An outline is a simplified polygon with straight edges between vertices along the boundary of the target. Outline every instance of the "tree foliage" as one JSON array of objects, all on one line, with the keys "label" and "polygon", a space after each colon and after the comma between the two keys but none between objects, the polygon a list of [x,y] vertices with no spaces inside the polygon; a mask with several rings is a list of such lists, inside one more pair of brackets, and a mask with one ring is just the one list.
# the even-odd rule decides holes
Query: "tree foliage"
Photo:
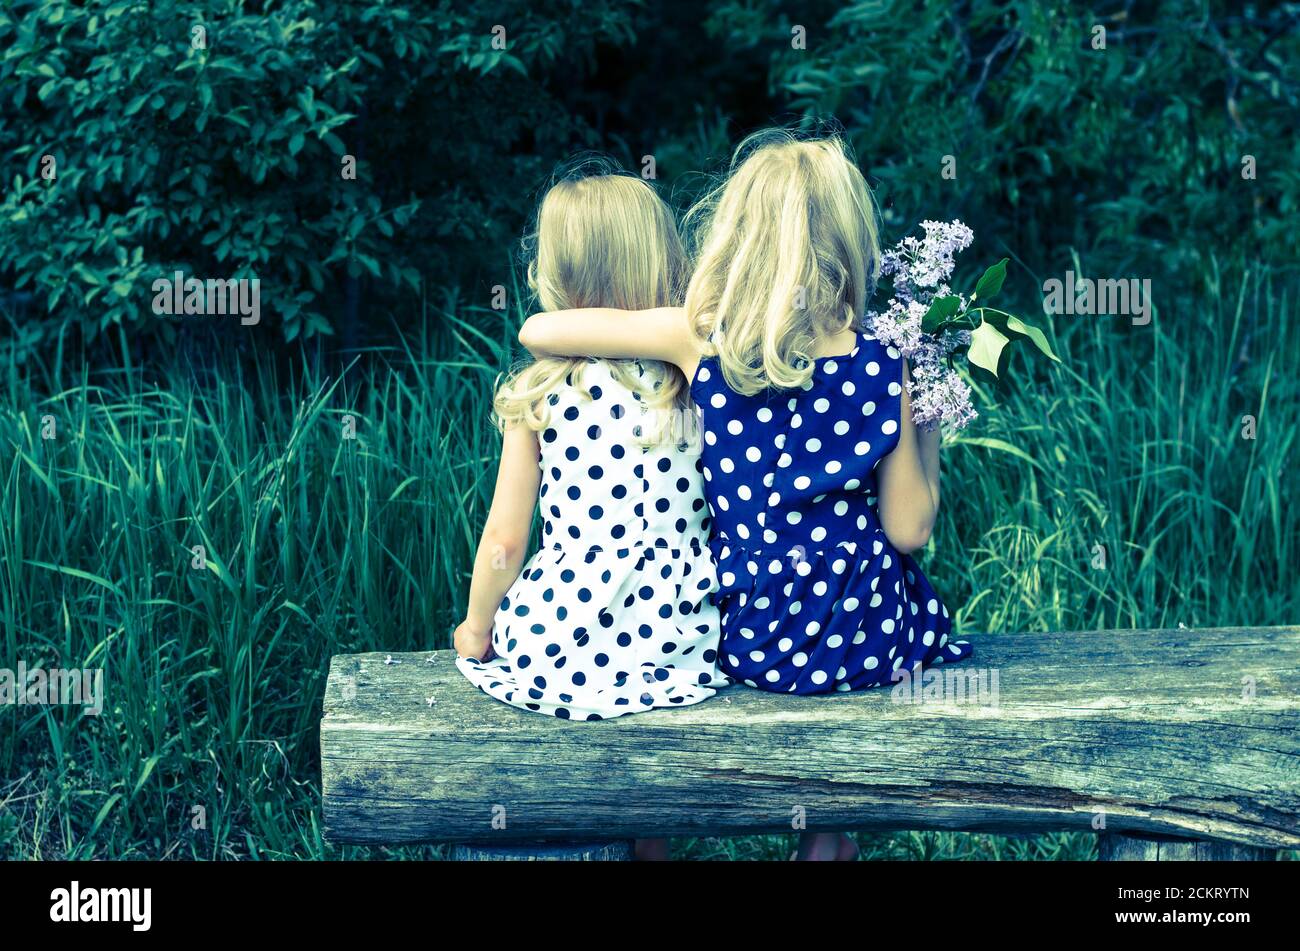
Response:
[{"label": "tree foliage", "polygon": [[[882,201],[887,227],[901,233],[922,217],[963,217],[990,246],[1030,267],[1061,271],[1073,250],[1114,266],[1173,273],[1202,265],[1210,252],[1294,261],[1300,254],[1294,227],[1300,172],[1293,153],[1300,104],[1298,6],[1166,1],[1078,7],[1045,0],[880,0],[852,5],[766,1],[496,3],[191,0],[12,0],[0,13],[0,182],[0,301],[26,300],[46,331],[70,321],[92,338],[117,324],[169,338],[179,325],[152,314],[150,284],[177,271],[206,278],[259,277],[268,321],[285,340],[339,331],[351,342],[415,319],[420,290],[454,288],[484,303],[493,284],[509,285],[510,254],[553,165],[577,151],[597,148],[640,170],[647,155],[679,205],[690,200],[744,132],[776,121],[812,126],[831,116],[842,124]],[[356,180],[342,175],[346,156],[356,157]]]}]

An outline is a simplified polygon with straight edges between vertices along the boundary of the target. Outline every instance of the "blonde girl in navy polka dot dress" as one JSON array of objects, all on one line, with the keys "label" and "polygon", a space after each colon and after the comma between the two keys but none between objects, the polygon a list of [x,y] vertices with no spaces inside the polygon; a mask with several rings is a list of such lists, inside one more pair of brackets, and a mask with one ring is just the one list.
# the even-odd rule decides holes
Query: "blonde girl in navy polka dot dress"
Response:
[{"label": "blonde girl in navy polka dot dress", "polygon": [[[697,425],[688,436],[680,421],[695,421],[680,370],[660,362],[583,359],[542,359],[513,376],[498,392],[494,407],[505,432],[496,490],[474,567],[467,617],[454,633],[460,671],[494,698],[529,711],[575,720],[599,720],[659,707],[685,706],[705,699],[730,682],[716,663],[720,621],[711,597],[717,581],[708,546],[708,512],[704,501]],[[646,181],[624,175],[597,175],[559,183],[548,192],[539,210],[530,280],[544,306],[652,307],[674,301],[684,259],[672,214]],[[541,547],[524,566],[534,509],[540,503],[543,516]]]},{"label": "blonde girl in navy polka dot dress", "polygon": [[[837,137],[806,140],[770,131],[742,143],[727,181],[691,213],[699,228],[698,253],[684,308],[659,308],[628,316],[601,309],[539,314],[526,321],[520,340],[535,354],[581,352],[606,356],[655,358],[673,363],[687,375],[702,420],[705,490],[713,518],[711,546],[718,567],[722,670],[759,689],[805,694],[862,689],[890,683],[904,669],[962,660],[972,653],[968,642],[952,639],[950,614],[910,554],[928,542],[939,504],[939,435],[918,430],[912,422],[905,364],[898,352],[863,332],[863,317],[880,261],[875,212],[867,184]],[[851,845],[835,836],[809,836],[800,847],[806,858],[844,857]]]}]

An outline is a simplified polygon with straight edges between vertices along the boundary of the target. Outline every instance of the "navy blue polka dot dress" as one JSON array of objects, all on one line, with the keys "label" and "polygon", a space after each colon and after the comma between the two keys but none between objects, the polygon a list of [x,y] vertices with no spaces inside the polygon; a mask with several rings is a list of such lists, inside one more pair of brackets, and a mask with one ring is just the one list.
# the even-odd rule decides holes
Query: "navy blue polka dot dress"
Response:
[{"label": "navy blue polka dot dress", "polygon": [[[636,393],[611,373],[608,362],[591,360],[549,399],[549,425],[539,436],[542,475],[539,500],[544,518],[542,544],[500,603],[493,625],[494,660],[457,659],[458,667],[469,680],[496,699],[523,709],[564,719],[599,720],[659,707],[685,706],[703,701],[731,682],[717,666],[718,612],[710,597],[717,583],[709,550],[698,441],[646,443],[641,430],[654,418]],[[643,382],[652,386],[660,365],[637,366]]]},{"label": "navy blue polka dot dress", "polygon": [[801,389],[744,396],[727,387],[715,357],[702,360],[691,389],[702,420],[705,493],[713,513],[712,547],[720,583],[716,599],[721,615],[720,667],[732,676],[760,689],[806,694],[860,689],[891,683],[896,671],[964,659],[972,654],[968,642],[950,639],[950,614],[912,558],[895,550],[881,527],[877,510],[875,466],[898,444],[903,362],[897,350],[863,334],[850,354],[816,359],[813,375]]}]

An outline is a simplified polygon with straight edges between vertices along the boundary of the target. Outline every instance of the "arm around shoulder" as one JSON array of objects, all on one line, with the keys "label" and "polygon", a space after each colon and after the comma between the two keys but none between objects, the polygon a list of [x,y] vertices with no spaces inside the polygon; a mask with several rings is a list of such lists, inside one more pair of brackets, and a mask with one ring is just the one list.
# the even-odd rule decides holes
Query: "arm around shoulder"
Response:
[{"label": "arm around shoulder", "polygon": [[616,359],[638,358],[659,360],[677,365],[688,375],[693,375],[700,358],[701,347],[682,307],[664,307],[637,311],[627,311],[605,308],[589,308],[533,314],[524,322],[519,334],[520,343],[535,356],[588,356]]}]

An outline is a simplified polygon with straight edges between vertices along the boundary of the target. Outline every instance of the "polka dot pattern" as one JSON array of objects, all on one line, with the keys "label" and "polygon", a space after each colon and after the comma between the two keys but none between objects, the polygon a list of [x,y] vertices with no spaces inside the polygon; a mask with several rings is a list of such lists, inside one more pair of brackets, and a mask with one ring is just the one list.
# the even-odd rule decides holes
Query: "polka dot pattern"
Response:
[{"label": "polka dot pattern", "polygon": [[[718,582],[708,546],[709,513],[703,497],[699,446],[682,448],[670,442],[643,448],[638,435],[650,419],[635,394],[611,375],[608,363],[592,360],[578,379],[551,396],[549,427],[540,434],[542,544],[507,593],[494,619],[492,662],[458,659],[461,673],[491,696],[520,708],[565,719],[600,720],[653,708],[691,705],[707,698],[731,682],[718,666],[719,615],[710,597]],[[656,364],[641,370],[644,383],[653,386]]]},{"label": "polka dot pattern", "polygon": [[[722,633],[719,650],[721,669],[749,685],[770,691],[812,693],[863,689],[891,683],[895,670],[962,660],[972,655],[968,642],[952,640],[950,615],[915,561],[892,547],[878,522],[876,465],[898,445],[902,360],[897,350],[863,334],[850,354],[817,360],[809,383],[800,389],[744,396],[729,389],[714,357],[701,361],[691,391],[702,412],[705,489],[713,520],[710,544],[717,563]],[[746,460],[727,475],[723,460]]]}]

